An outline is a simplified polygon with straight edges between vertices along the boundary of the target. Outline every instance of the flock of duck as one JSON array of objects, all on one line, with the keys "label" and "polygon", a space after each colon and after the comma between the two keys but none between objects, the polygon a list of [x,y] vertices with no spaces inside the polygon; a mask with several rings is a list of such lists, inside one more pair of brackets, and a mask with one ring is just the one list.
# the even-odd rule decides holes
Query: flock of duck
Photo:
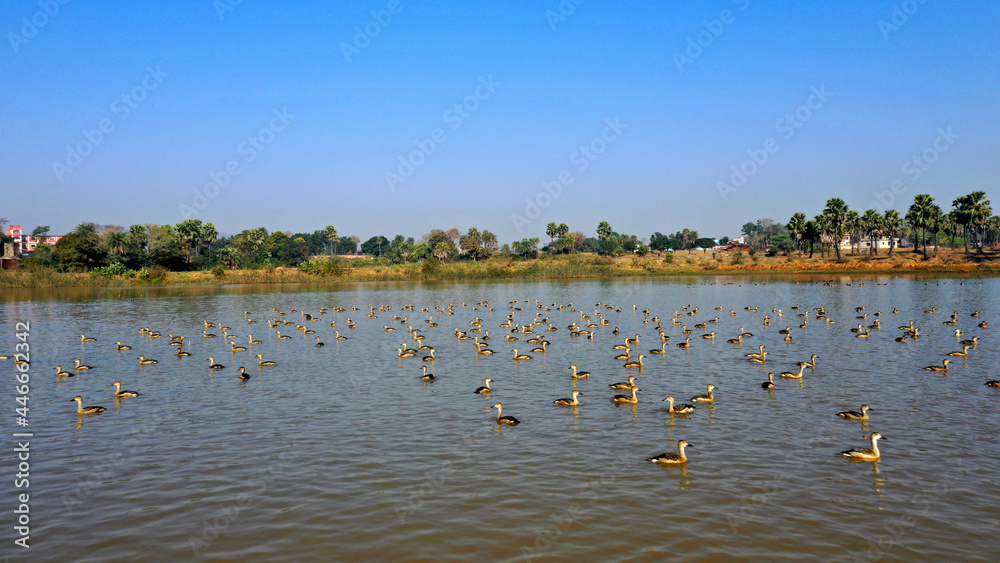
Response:
[{"label": "flock of duck", "polygon": [[[501,339],[511,348],[519,341],[532,345],[531,353],[545,355],[552,344],[547,337],[561,330],[570,338],[586,338],[596,342],[599,335],[616,343],[609,348],[624,370],[635,371],[626,380],[607,384],[611,391],[624,391],[607,397],[614,404],[638,404],[645,353],[638,353],[641,335],[623,337],[608,317],[621,313],[622,308],[600,302],[588,313],[572,304],[544,304],[539,301],[514,301],[508,303],[504,321],[496,328],[506,334]],[[439,379],[428,369],[437,360],[434,347],[423,342],[437,325],[433,315],[454,315],[458,305],[423,307],[418,314],[415,305],[402,305],[403,316],[394,313],[391,305],[370,306],[367,316],[369,322],[391,314],[394,327],[383,323],[382,330],[389,333],[405,330],[408,336],[395,351],[400,360],[419,357],[422,361],[420,379],[429,383]],[[719,315],[737,317],[737,311],[715,307],[712,317],[699,321],[700,307],[690,304],[662,319],[647,308],[642,311],[642,324],[655,330],[658,347],[649,350],[649,355],[664,356],[670,338],[663,323],[678,327],[684,339],[675,346],[686,351],[693,347],[689,324],[703,331],[701,339],[714,340],[718,326],[721,321]],[[321,320],[330,310],[321,307],[316,315],[292,309],[286,313],[276,308],[268,321],[268,336],[278,341],[291,339],[278,328],[291,326],[305,338],[313,338],[318,348],[326,345],[309,323]],[[454,336],[458,341],[470,341],[475,357],[492,356],[490,331],[478,314],[495,313],[487,300],[472,305],[474,315],[467,329],[453,328]],[[220,337],[221,347],[236,359],[264,341],[248,334],[243,345],[231,326],[204,320],[202,333],[197,337],[206,341]],[[692,396],[689,403],[680,402],[672,395],[664,398],[669,416],[689,415],[697,409],[694,403],[714,405],[719,387],[708,383],[705,393]],[[882,330],[882,311],[869,314],[863,305],[855,309],[859,326],[850,329],[855,337],[870,339]],[[776,388],[775,377],[793,380],[803,380],[806,369],[815,369],[820,355],[814,354],[796,364],[797,370],[770,372],[760,388],[771,391]],[[147,327],[139,330],[139,336],[153,340],[162,339],[178,358],[190,356],[184,347],[189,340],[185,336],[162,333]],[[979,342],[979,335],[958,342],[962,350],[948,353],[939,364],[927,365],[925,371],[948,372],[950,358],[968,358]],[[870,434],[870,448],[852,448],[838,453],[853,460],[876,461],[881,458],[877,442],[884,439],[878,431]],[[810,318],[816,323],[835,324],[823,305],[807,311],[794,305],[791,309],[800,320],[799,331],[807,331]],[[676,453],[668,452],[645,458],[650,462],[664,464],[683,464],[689,461],[685,449],[693,446],[684,440],[679,440]],[[73,358],[75,372],[64,370],[62,364],[55,367],[57,378],[73,377],[93,369],[80,358]],[[920,338],[920,327],[912,320],[898,328],[902,333],[895,341],[903,343]],[[834,413],[844,420],[868,422],[871,408],[865,403],[858,410]],[[741,354],[750,364],[767,365],[769,352],[764,344],[758,344],[757,351]],[[570,397],[553,399],[553,405],[578,408],[585,393],[575,388]],[[496,425],[516,426],[522,422],[515,417],[503,414],[504,404],[495,401]],[[755,336],[741,325],[733,338],[725,340],[738,349]],[[100,414],[107,409],[101,406],[84,406],[82,395],[73,397],[79,415]],[[590,379],[592,374],[575,364],[567,366],[573,382]],[[121,381],[114,381],[114,399],[138,397],[141,392],[123,389]],[[780,309],[774,308],[760,319],[766,327],[786,316]],[[471,392],[488,397],[493,391],[494,378],[486,377],[483,385]],[[513,349],[511,360],[516,363],[530,362],[534,356],[522,353],[520,345]],[[958,327],[960,313],[954,312],[944,324],[956,327],[953,334],[959,339],[964,333]],[[565,327],[556,327],[553,317],[559,314],[573,315],[574,320]],[[207,356],[208,370],[213,373],[227,368],[212,356]],[[349,339],[340,333],[337,319],[328,323],[337,342]],[[790,324],[777,332],[789,343],[795,338]],[[136,361],[140,369],[159,362],[138,354]],[[257,366],[261,368],[278,365],[257,352]],[[80,335],[84,349],[100,345],[95,338]],[[413,326],[407,314],[419,316],[426,329]],[[238,378],[244,382],[251,377],[244,366],[238,366]],[[122,353],[131,350],[132,346],[115,341],[115,351]],[[247,310],[243,320],[248,327],[258,323]],[[357,321],[347,317],[343,324],[350,330],[357,329]],[[285,318],[297,312],[303,321],[297,323]],[[985,381],[986,386],[1000,388],[1000,380]],[[757,306],[745,306],[747,313],[760,314]],[[352,313],[341,307],[332,307],[335,314]],[[933,308],[925,311],[928,323],[937,310]],[[986,329],[988,324],[981,320],[976,327]],[[969,314],[975,319],[981,315],[976,311]]]}]

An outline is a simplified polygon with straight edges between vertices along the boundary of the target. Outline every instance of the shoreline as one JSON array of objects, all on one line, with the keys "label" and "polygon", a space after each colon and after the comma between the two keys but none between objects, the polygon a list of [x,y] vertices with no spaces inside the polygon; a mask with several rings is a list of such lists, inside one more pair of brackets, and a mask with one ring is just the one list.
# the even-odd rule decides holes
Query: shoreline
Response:
[{"label": "shoreline", "polygon": [[0,271],[0,287],[14,289],[73,287],[105,287],[109,288],[170,286],[276,284],[294,283],[331,284],[380,281],[443,281],[572,279],[698,276],[865,274],[956,274],[980,276],[1000,276],[1000,263],[993,254],[969,255],[976,261],[970,261],[963,253],[939,253],[928,260],[911,253],[897,253],[892,256],[847,256],[839,262],[832,258],[760,257],[739,263],[713,258],[707,255],[677,253],[668,261],[655,256],[608,258],[586,255],[549,256],[533,260],[519,260],[496,258],[478,262],[462,262],[439,264],[430,269],[424,264],[341,264],[337,274],[325,275],[304,272],[297,268],[269,268],[249,270],[226,270],[221,274],[208,271],[164,272],[160,278],[146,279],[124,276],[105,277],[91,273],[64,273],[52,271]]}]

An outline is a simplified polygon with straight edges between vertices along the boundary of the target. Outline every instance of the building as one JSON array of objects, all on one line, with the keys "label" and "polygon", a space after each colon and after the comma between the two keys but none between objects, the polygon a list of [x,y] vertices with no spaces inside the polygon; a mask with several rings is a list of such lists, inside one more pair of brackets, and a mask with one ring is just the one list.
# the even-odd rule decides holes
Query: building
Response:
[{"label": "building", "polygon": [[7,230],[7,234],[15,239],[19,246],[22,253],[29,253],[35,250],[38,244],[44,242],[53,247],[64,235],[54,235],[42,237],[27,235],[23,235],[21,225],[11,225]]},{"label": "building", "polygon": [[[888,250],[890,247],[890,239],[886,237],[877,240],[877,250]],[[869,250],[872,246],[871,240],[866,238],[859,241],[858,245],[857,245],[860,250]],[[849,237],[845,237],[839,245],[841,250],[851,250],[853,246]],[[898,237],[894,239],[895,242],[894,246],[898,248],[900,245],[900,240]]]}]

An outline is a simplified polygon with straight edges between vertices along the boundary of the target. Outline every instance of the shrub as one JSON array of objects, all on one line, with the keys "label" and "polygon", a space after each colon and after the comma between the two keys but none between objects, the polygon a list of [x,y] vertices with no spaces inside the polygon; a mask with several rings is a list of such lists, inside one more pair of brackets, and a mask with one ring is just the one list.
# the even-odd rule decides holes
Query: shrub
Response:
[{"label": "shrub", "polygon": [[744,262],[744,254],[741,252],[735,252],[732,256],[732,265],[742,265]]},{"label": "shrub", "polygon": [[221,278],[225,277],[226,273],[224,268],[221,264],[211,270],[213,275],[217,278]]},{"label": "shrub", "polygon": [[421,266],[421,270],[422,274],[427,275],[434,275],[440,272],[441,266],[440,261],[436,258],[432,256],[424,260],[423,264]]},{"label": "shrub", "polygon": [[148,268],[146,277],[151,281],[161,281],[167,276],[168,270],[159,265],[155,265]]}]

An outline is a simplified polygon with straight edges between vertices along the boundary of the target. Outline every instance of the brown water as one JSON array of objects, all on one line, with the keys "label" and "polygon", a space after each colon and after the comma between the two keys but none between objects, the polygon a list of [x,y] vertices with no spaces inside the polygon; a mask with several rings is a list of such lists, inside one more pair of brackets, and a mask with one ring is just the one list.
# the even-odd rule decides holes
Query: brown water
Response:
[{"label": "brown water", "polygon": [[[997,378],[1000,280],[841,276],[830,286],[798,275],[786,277],[495,283],[358,284],[339,286],[61,290],[7,293],[0,304],[2,354],[15,347],[15,321],[31,322],[31,456],[31,549],[12,546],[14,438],[3,456],[3,554],[26,560],[425,560],[572,560],[653,561],[674,559],[987,560],[999,553],[1000,483],[998,432],[1000,391],[983,385]],[[503,323],[511,300],[521,300],[514,322],[528,323],[539,311],[534,302],[575,305],[543,312],[559,330],[540,333],[551,341],[547,354],[531,353],[529,343],[505,343]],[[398,359],[395,348],[413,339],[393,315],[406,316],[436,349],[435,382],[420,381],[421,357]],[[297,311],[283,318],[315,329],[327,346],[287,325],[282,342],[266,323],[275,309],[311,312],[338,306],[348,309],[307,323]],[[957,310],[959,328],[982,341],[944,375],[922,370],[960,347],[945,319]],[[234,355],[222,338],[202,339],[203,319],[230,325],[244,347],[250,332],[264,343]],[[612,325],[598,328],[594,340],[570,337],[567,325],[595,312],[597,302],[621,307],[621,312],[600,309]],[[715,406],[699,405],[691,416],[670,416],[661,399],[671,394],[684,401],[716,384]],[[638,332],[646,356],[643,372],[623,368],[611,346]],[[454,338],[477,315],[491,334],[494,356],[477,356],[471,342]],[[867,443],[872,431],[883,433],[882,461],[854,463],[834,454]],[[784,371],[818,353],[818,365],[800,382],[778,378],[775,391],[760,389],[769,371]],[[638,405],[614,406],[608,384],[623,380],[637,374],[641,391]],[[683,468],[647,463],[645,457],[675,449],[679,438],[694,444]],[[872,320],[879,309],[884,327],[865,341],[849,333],[862,304]],[[700,311],[681,320],[695,331],[688,351],[674,346],[684,338],[670,318],[692,302]],[[665,358],[647,353],[659,345],[654,323],[643,324],[647,306],[671,337]],[[95,368],[73,378],[56,379],[54,365],[70,367],[77,356]],[[0,400],[9,432],[15,432],[12,375]],[[796,316],[822,304],[837,324],[828,325],[810,316],[807,330]],[[834,413],[871,405],[870,423],[842,421]],[[491,405],[499,400],[521,425],[499,428]],[[910,318],[921,328],[921,339],[902,344],[893,341]],[[192,357],[177,358],[165,334],[185,334]],[[71,400],[77,394],[107,412],[79,417]],[[742,356],[762,343],[770,352],[766,366],[751,364]],[[115,401],[115,379],[143,396]],[[755,334],[740,347],[725,342],[742,327]],[[573,362],[594,375],[573,384],[568,367]],[[490,398],[471,393],[487,376],[494,380]],[[579,408],[551,404],[581,389]],[[394,307],[370,321],[367,308],[381,303]],[[145,325],[165,336],[152,340],[138,334]],[[515,364],[514,345],[535,358]],[[257,351],[279,366],[257,368]],[[209,373],[209,354],[228,368]],[[703,330],[692,325],[717,316],[720,322]],[[253,376],[244,383],[235,376],[240,364]],[[140,369],[138,354],[160,361]],[[134,346],[132,351],[115,352],[115,340]],[[331,320],[349,340],[335,341]],[[792,343],[777,332],[792,325]],[[426,306],[440,326],[428,328]],[[455,303],[454,316],[434,311]],[[718,332],[715,341],[698,337],[709,330]],[[15,371],[10,360],[0,363],[9,376]],[[487,298],[495,311],[474,304]],[[260,324],[248,326],[244,311]],[[98,341],[81,343],[82,332]]]}]

